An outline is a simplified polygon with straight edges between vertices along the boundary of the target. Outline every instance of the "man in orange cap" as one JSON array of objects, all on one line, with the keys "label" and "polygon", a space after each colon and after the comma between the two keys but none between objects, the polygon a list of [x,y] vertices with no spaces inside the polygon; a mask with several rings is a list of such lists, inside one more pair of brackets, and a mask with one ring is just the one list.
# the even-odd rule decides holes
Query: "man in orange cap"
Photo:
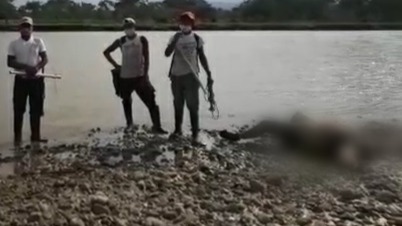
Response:
[{"label": "man in orange cap", "polygon": [[195,21],[195,15],[191,12],[185,12],[179,16],[179,23],[180,31],[178,32],[171,38],[165,51],[166,57],[170,57],[173,53],[173,57],[169,75],[171,79],[171,85],[174,99],[175,119],[175,130],[173,134],[173,137],[182,135],[182,125],[185,102],[189,110],[192,129],[192,137],[194,143],[199,143],[198,139],[199,129],[199,116],[198,112],[199,108],[199,91],[200,85],[196,77],[200,71],[198,63],[198,58],[200,61],[202,66],[206,72],[208,77],[208,86],[212,85],[213,82],[208,64],[208,61],[203,48],[204,42],[202,38],[193,32]]}]

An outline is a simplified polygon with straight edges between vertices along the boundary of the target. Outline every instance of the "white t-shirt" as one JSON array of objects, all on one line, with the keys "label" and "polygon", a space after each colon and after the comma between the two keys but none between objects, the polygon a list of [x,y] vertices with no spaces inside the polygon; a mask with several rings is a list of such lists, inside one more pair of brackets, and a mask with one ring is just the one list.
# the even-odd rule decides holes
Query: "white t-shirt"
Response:
[{"label": "white t-shirt", "polygon": [[[197,55],[197,48],[201,48],[204,44],[204,42],[200,36],[199,40],[198,47],[194,32],[190,34],[188,35],[182,35],[179,39],[176,44],[174,57],[173,58],[173,62],[171,70],[171,75],[176,76],[180,76],[192,73],[194,69],[196,73],[199,73],[199,69]],[[173,37],[169,41],[169,45],[173,41]],[[187,61],[183,58],[186,57]]]},{"label": "white t-shirt", "polygon": [[35,66],[39,63],[40,59],[39,53],[46,52],[46,48],[44,43],[42,39],[31,36],[31,38],[30,39],[26,41],[21,38],[19,38],[11,42],[8,49],[8,54],[9,56],[13,56],[15,57],[17,62],[23,64],[25,64],[31,66]]}]

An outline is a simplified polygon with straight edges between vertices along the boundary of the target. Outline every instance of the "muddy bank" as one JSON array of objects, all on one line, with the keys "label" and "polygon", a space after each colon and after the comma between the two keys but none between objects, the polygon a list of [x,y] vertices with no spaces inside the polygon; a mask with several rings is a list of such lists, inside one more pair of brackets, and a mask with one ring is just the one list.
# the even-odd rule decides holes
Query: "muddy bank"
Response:
[{"label": "muddy bank", "polygon": [[207,145],[203,147],[193,147],[187,139],[167,142],[168,137],[150,135],[145,128],[135,132],[125,133],[120,129],[104,132],[94,129],[84,142],[58,145],[44,148],[36,152],[30,152],[29,147],[20,151],[16,157],[3,157],[0,162],[4,164],[14,163],[15,174],[0,178],[0,225],[146,225],[154,226],[165,225],[381,225],[402,225],[401,166],[398,160],[377,163],[363,172],[347,172],[321,165],[317,165],[281,151],[273,140],[251,140],[239,143],[230,143],[219,139],[216,132],[204,132],[202,139]]}]

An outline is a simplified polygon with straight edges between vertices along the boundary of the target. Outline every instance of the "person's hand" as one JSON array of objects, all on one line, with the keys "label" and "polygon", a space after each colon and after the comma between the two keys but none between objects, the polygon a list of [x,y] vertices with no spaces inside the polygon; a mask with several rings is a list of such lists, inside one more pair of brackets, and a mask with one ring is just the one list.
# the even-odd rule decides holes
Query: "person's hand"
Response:
[{"label": "person's hand", "polygon": [[113,66],[116,68],[114,69],[121,70],[121,65],[117,64]]},{"label": "person's hand", "polygon": [[38,74],[38,70],[37,67],[33,67],[30,66],[26,67],[25,71],[27,76],[29,77],[33,77],[36,76],[37,72]]},{"label": "person's hand", "polygon": [[173,44],[177,43],[177,42],[180,38],[181,36],[182,38],[183,33],[181,32],[177,32],[174,36],[172,42]]},{"label": "person's hand", "polygon": [[211,72],[207,72],[208,77],[207,81],[207,85],[208,87],[212,86],[214,82],[211,76]]}]

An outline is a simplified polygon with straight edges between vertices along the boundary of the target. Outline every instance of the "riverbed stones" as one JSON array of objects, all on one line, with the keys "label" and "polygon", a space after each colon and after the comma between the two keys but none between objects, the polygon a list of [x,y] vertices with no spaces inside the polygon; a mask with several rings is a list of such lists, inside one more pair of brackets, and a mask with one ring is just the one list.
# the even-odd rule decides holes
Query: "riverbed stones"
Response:
[{"label": "riverbed stones", "polygon": [[[397,225],[402,214],[399,189],[401,182],[397,179],[400,171],[398,164],[388,165],[367,172],[360,172],[352,175],[320,170],[307,170],[301,165],[294,166],[272,149],[265,153],[246,149],[256,146],[231,143],[217,139],[211,152],[202,147],[190,147],[188,141],[174,141],[167,143],[164,138],[143,133],[132,132],[124,137],[106,142],[106,147],[101,147],[102,141],[97,142],[96,147],[89,145],[65,145],[62,149],[48,148],[48,154],[37,153],[39,170],[33,169],[24,174],[7,178],[0,178],[0,221],[4,221],[8,225],[78,225],[113,225],[122,226],[155,225],[305,225],[313,226],[330,225]],[[133,150],[137,156],[146,156],[145,151],[152,150],[147,161],[125,157],[118,166],[110,167],[97,164],[97,156],[109,156],[115,150]],[[192,152],[191,156],[185,159],[185,164],[179,167],[175,163],[157,164],[157,159],[174,149]],[[71,151],[76,157],[60,159],[55,153],[61,153],[66,150]],[[323,178],[318,177],[319,173],[325,174]],[[198,158],[192,158],[195,152]],[[91,138],[98,136],[98,131]]]},{"label": "riverbed stones", "polygon": [[145,221],[145,225],[148,226],[166,226],[167,224],[163,221],[157,218],[153,217],[147,217]]},{"label": "riverbed stones", "polygon": [[70,222],[70,226],[85,226],[85,224],[83,220],[78,217],[73,217]]}]

